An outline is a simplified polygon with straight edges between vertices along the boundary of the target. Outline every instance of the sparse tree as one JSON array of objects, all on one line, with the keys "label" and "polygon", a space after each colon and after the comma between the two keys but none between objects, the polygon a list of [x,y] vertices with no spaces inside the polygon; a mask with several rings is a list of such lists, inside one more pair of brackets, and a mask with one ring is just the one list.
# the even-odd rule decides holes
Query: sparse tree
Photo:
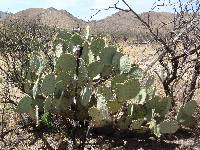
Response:
[{"label": "sparse tree", "polygon": [[[147,20],[143,19],[130,5],[126,0],[118,0],[114,5],[104,10],[115,9],[126,12],[132,13],[142,24],[148,31],[148,34],[150,34],[152,39],[151,42],[156,42],[159,44],[159,48],[156,50],[156,54],[157,58],[147,67],[146,72],[152,69],[155,64],[157,64],[162,68],[159,72],[155,70],[154,71],[158,76],[163,86],[166,96],[173,98],[173,106],[176,106],[177,99],[180,102],[185,103],[189,101],[193,98],[195,92],[198,88],[198,81],[200,74],[200,59],[199,61],[200,51],[200,5],[199,0],[188,0],[184,1],[178,0],[171,1],[163,0],[156,1],[153,5],[153,11],[154,9],[166,6],[169,7],[173,10],[173,18],[170,22],[164,23],[162,21],[160,27],[155,29],[153,25],[150,22],[151,16],[148,16]],[[159,34],[159,29],[168,29],[166,34],[164,35]],[[125,7],[121,7],[122,2]]]}]

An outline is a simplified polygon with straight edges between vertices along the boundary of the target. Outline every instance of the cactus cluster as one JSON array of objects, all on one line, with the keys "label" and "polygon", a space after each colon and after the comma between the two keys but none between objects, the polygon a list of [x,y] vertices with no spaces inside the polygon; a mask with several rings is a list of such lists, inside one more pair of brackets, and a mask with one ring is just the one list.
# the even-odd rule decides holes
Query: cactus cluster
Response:
[{"label": "cactus cluster", "polygon": [[63,31],[58,34],[51,52],[49,52],[49,56],[53,58],[54,68],[50,69],[47,63],[41,63],[38,58],[38,55],[34,54],[30,60],[31,65],[30,72],[30,76],[26,82],[26,96],[22,98],[17,107],[16,111],[20,113],[28,113],[34,116],[36,110],[35,105],[40,109],[38,111],[44,114],[53,113],[58,113],[73,120],[91,120],[96,128],[109,125],[120,130],[128,129],[131,130],[142,131],[148,128],[158,137],[162,134],[167,134],[175,133],[178,129],[180,125],[187,126],[194,125],[195,119],[191,116],[196,105],[194,101],[189,102],[183,107],[180,110],[176,120],[167,120],[166,116],[171,107],[171,100],[168,98],[163,98],[156,96],[152,85],[153,83],[153,78],[151,77],[147,80],[146,84],[141,84],[141,80],[143,76],[143,72],[137,65],[133,64],[129,57],[120,53],[115,46],[106,46],[103,38],[99,37],[92,37],[87,35],[87,39],[85,39],[80,35]]}]

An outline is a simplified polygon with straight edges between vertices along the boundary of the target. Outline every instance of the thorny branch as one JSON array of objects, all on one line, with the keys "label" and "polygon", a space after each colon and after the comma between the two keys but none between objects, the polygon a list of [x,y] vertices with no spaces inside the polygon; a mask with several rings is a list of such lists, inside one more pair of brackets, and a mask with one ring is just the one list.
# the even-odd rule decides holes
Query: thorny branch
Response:
[{"label": "thorny branch", "polygon": [[[161,81],[166,94],[166,96],[170,96],[174,100],[173,106],[175,106],[175,100],[180,100],[186,102],[192,99],[197,88],[197,82],[200,75],[199,72],[200,67],[199,62],[200,40],[200,4],[199,0],[190,0],[182,2],[181,0],[170,1],[162,0],[156,1],[153,5],[152,11],[153,9],[162,7],[166,6],[170,6],[174,11],[173,15],[173,19],[169,22],[161,22],[159,27],[155,30],[153,25],[149,24],[150,15],[148,17],[148,21],[144,20],[127,2],[126,0],[119,0],[112,6],[110,6],[104,10],[114,9],[125,12],[129,12],[133,14],[141,23],[148,31],[154,40],[152,41],[159,43],[160,47],[157,52],[157,58],[149,65],[145,71],[145,75],[155,64],[160,66],[164,72],[162,75],[158,72],[156,72]],[[166,27],[167,26],[171,26],[170,30],[165,34],[167,35],[162,36],[157,33],[158,29]],[[119,7],[121,1],[126,7]],[[96,15],[103,10],[98,10]],[[189,72],[188,70],[193,70]]]}]

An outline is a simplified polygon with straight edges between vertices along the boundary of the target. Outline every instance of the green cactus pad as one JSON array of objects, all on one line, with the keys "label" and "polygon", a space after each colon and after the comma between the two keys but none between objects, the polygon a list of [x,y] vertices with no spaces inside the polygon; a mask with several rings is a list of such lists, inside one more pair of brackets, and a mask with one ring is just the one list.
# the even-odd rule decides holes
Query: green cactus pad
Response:
[{"label": "green cactus pad", "polygon": [[155,97],[151,100],[147,101],[146,105],[148,113],[148,117],[147,115],[148,121],[151,118],[152,114],[152,110],[155,109],[155,113],[158,113],[159,114],[161,119],[164,119],[165,115],[167,114],[171,107],[171,99],[166,97],[167,98],[161,98],[158,96]]},{"label": "green cactus pad", "polygon": [[76,72],[76,68],[77,64],[76,60],[74,56],[70,54],[62,54],[58,59],[56,63],[56,70],[57,74],[62,73],[71,74],[75,74]]},{"label": "green cactus pad", "polygon": [[65,73],[61,73],[57,75],[56,79],[56,83],[55,88],[57,89],[61,88],[62,90],[65,89],[67,88],[65,87],[67,87],[74,81],[73,76]]},{"label": "green cactus pad", "polygon": [[100,55],[99,55],[102,62],[107,65],[112,65],[112,61],[114,56],[116,52],[116,48],[114,47],[105,47],[105,48],[101,50]]},{"label": "green cactus pad", "polygon": [[186,127],[194,127],[197,123],[197,121],[195,117],[191,116],[189,116],[183,112],[178,111],[180,112],[179,113],[177,117],[177,121],[182,125]]},{"label": "green cactus pad", "polygon": [[32,95],[33,91],[32,92],[33,86],[32,84],[31,86],[31,82],[27,80],[27,81],[24,82],[24,89],[26,94],[31,95]]},{"label": "green cactus pad", "polygon": [[114,77],[113,78],[111,82],[111,86],[112,90],[115,90],[117,87],[117,85],[123,83],[129,79],[127,75],[125,74],[119,74]]},{"label": "green cactus pad", "polygon": [[113,67],[114,66],[116,70],[119,70],[120,68],[120,60],[123,55],[122,53],[118,52],[116,52],[113,57],[112,62]]},{"label": "green cactus pad", "polygon": [[128,108],[128,115],[131,116],[132,116],[132,118],[136,120],[142,118],[144,118],[146,114],[146,111],[144,106],[143,105],[133,104],[131,105],[129,105]]},{"label": "green cactus pad", "polygon": [[170,120],[166,120],[160,123],[160,132],[163,134],[172,134],[176,132],[179,128],[179,125],[177,121],[175,119],[174,121]]},{"label": "green cactus pad", "polygon": [[38,55],[37,54],[33,54],[30,58],[30,70],[34,71],[32,72],[37,72],[38,68],[39,70],[40,64],[40,59]]},{"label": "green cactus pad", "polygon": [[39,112],[43,112],[44,108],[44,98],[42,97],[38,97],[40,96],[36,97],[37,98],[32,100],[32,105],[34,109],[36,105],[38,106],[39,110]]},{"label": "green cactus pad", "polygon": [[135,79],[142,79],[143,77],[143,71],[140,67],[139,69],[139,66],[134,64],[134,66],[133,64],[129,73],[130,76]]},{"label": "green cactus pad", "polygon": [[113,67],[110,65],[104,65],[104,67],[101,73],[102,78],[106,78],[106,79],[114,74]]},{"label": "green cactus pad", "polygon": [[190,100],[192,101],[187,102],[184,107],[185,108],[183,108],[185,113],[190,116],[192,116],[196,107],[197,107],[197,102],[194,100]]},{"label": "green cactus pad", "polygon": [[101,86],[103,87],[99,87],[97,90],[97,93],[102,95],[105,99],[107,101],[112,100],[113,96],[113,94],[110,88],[105,86]]},{"label": "green cactus pad", "polygon": [[84,42],[84,41],[80,35],[79,34],[76,34],[72,35],[70,39],[70,43],[71,43],[75,46],[79,45],[82,46]]},{"label": "green cactus pad", "polygon": [[129,100],[135,97],[139,93],[140,89],[140,84],[138,80],[132,79],[130,79],[125,82],[126,83],[118,84],[116,85],[116,89],[115,90],[117,98],[120,101],[124,101]]},{"label": "green cactus pad", "polygon": [[107,105],[109,112],[114,113],[115,113],[119,112],[123,104],[124,103],[122,103],[118,101],[107,101]]},{"label": "green cactus pad", "polygon": [[74,54],[73,50],[74,46],[74,44],[69,42],[64,42],[63,45],[63,53],[65,53]]},{"label": "green cactus pad", "polygon": [[85,85],[89,79],[88,78],[88,71],[85,63],[83,59],[80,59],[78,74],[78,83],[80,87],[81,85],[81,87]]},{"label": "green cactus pad", "polygon": [[171,102],[171,98],[166,97],[161,99],[163,100],[158,103],[159,104],[157,108],[156,107],[156,112],[160,113],[161,116],[165,116],[171,108],[172,107]]},{"label": "green cactus pad", "polygon": [[63,31],[59,32],[59,34],[57,35],[57,39],[61,39],[67,41],[69,41],[72,35],[72,34],[67,31]]},{"label": "green cactus pad", "polygon": [[83,46],[83,48],[81,58],[84,60],[85,64],[89,64],[89,51],[90,51],[88,42],[85,42]]},{"label": "green cactus pad", "polygon": [[90,78],[92,79],[101,73],[104,67],[104,64],[102,62],[98,61],[91,63],[88,67],[88,73]]},{"label": "green cactus pad", "polygon": [[18,104],[16,110],[16,112],[21,113],[28,113],[33,109],[32,102],[32,98],[28,96],[26,96],[22,98]]},{"label": "green cactus pad", "polygon": [[41,92],[46,96],[52,95],[54,93],[55,89],[55,82],[56,84],[55,76],[52,72],[51,74],[46,75],[43,80],[43,82],[41,88]]},{"label": "green cactus pad", "polygon": [[98,39],[94,39],[91,43],[90,47],[92,52],[95,56],[98,56],[100,54],[101,50],[103,50],[105,46],[105,42],[104,39],[100,38],[96,38]]},{"label": "green cactus pad", "polygon": [[195,118],[195,117],[192,116],[193,113],[195,108],[197,105],[196,101],[193,100],[188,102],[185,104],[186,105],[181,107],[177,116],[177,118],[178,122],[182,124],[182,125],[187,127],[191,127],[195,126],[197,122]]}]

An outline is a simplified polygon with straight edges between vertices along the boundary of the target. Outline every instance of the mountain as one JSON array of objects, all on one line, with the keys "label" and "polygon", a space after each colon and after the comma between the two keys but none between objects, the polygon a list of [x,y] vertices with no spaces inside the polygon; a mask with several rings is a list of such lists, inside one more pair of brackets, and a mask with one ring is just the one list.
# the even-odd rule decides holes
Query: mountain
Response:
[{"label": "mountain", "polygon": [[55,27],[71,29],[72,28],[76,28],[77,26],[84,27],[86,22],[82,20],[75,17],[71,14],[65,10],[58,10],[52,7],[47,9],[39,8],[30,8],[19,12],[8,18],[10,20],[14,19],[17,20],[24,20],[31,21],[33,20],[38,22],[38,23],[50,26],[55,26]]},{"label": "mountain", "polygon": [[[97,21],[95,21],[91,22],[91,26],[92,30],[96,33],[101,32],[107,32],[116,37],[132,38],[136,40],[144,40],[144,39],[149,37],[150,35],[148,31],[136,17],[130,12],[124,12],[120,11],[104,19]],[[172,24],[166,24],[169,22],[173,20],[173,14],[164,12],[148,12],[140,14],[139,14],[142,19],[147,22],[152,26],[154,31],[157,32],[158,30],[158,34],[164,34],[168,32],[172,27]]]},{"label": "mountain", "polygon": [[[104,19],[96,21],[87,22],[83,20],[77,18],[65,10],[58,10],[52,7],[47,9],[39,8],[32,8],[21,11],[15,14],[8,17],[6,18],[12,20],[12,19],[23,20],[35,20],[42,24],[50,26],[55,26],[61,28],[65,28],[70,29],[78,27],[85,28],[87,24],[89,24],[91,28],[92,33],[108,33],[112,35],[113,37],[118,38],[130,38],[133,40],[142,41],[146,39],[146,38],[150,39],[150,35],[148,32],[141,23],[131,12],[124,12],[120,11]],[[141,18],[148,22],[152,26],[154,31],[157,32],[158,30],[158,34],[164,35],[172,28],[172,24],[166,24],[169,22],[174,19],[173,18],[173,14],[164,12],[148,12],[140,14]]]},{"label": "mountain", "polygon": [[11,13],[0,11],[0,20],[5,19],[7,17],[12,15],[12,13]]}]

